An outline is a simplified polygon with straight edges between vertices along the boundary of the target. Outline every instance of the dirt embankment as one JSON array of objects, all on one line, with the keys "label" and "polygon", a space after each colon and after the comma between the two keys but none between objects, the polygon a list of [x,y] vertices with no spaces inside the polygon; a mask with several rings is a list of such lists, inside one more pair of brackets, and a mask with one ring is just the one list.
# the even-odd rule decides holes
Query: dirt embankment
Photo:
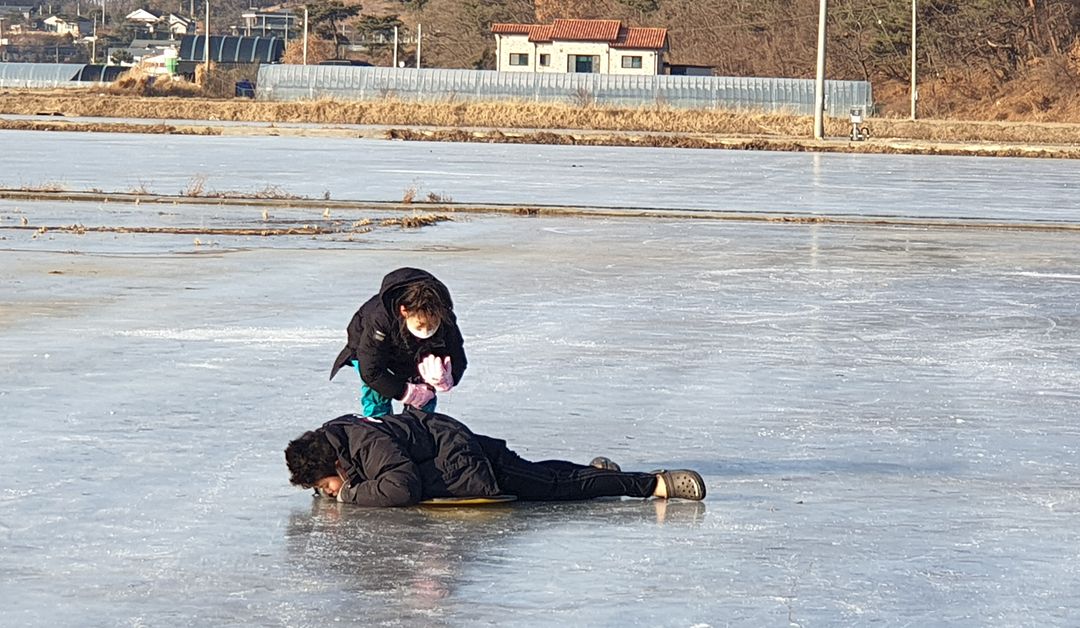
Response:
[{"label": "dirt embankment", "polygon": [[[851,130],[848,119],[829,119],[826,123],[826,143],[811,140],[813,121],[811,117],[779,114],[756,114],[725,111],[694,111],[657,107],[621,108],[535,103],[420,103],[393,101],[359,102],[324,100],[304,102],[261,102],[244,99],[211,99],[192,97],[151,97],[107,94],[91,91],[0,92],[0,114],[55,116],[48,120],[0,120],[0,128],[59,130],[218,134],[226,129],[211,123],[219,121],[257,122],[265,126],[228,132],[275,134],[325,134],[329,129],[290,129],[271,126],[298,123],[322,125],[375,125],[392,128],[378,131],[375,136],[407,140],[426,140],[668,146],[757,150],[785,150],[1063,157],[1080,158],[1080,124],[1001,121],[911,120],[884,117],[867,119],[864,125],[872,133],[870,141],[846,142]],[[63,121],[67,117],[100,117],[154,120],[144,125],[109,122]],[[210,121],[196,126],[179,124],[179,120]],[[342,129],[332,133],[355,136],[356,130]]]}]

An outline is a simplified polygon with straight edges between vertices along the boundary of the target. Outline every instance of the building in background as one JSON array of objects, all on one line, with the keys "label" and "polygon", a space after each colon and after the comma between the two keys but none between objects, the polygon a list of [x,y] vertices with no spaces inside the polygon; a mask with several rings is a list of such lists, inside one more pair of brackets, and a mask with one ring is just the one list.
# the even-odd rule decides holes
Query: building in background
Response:
[{"label": "building in background", "polygon": [[168,49],[179,50],[179,40],[156,39],[136,39],[126,46],[109,46],[106,59],[122,58],[126,64],[133,65],[152,57],[161,57]]},{"label": "building in background", "polygon": [[194,20],[172,13],[160,15],[144,9],[138,9],[125,16],[125,21],[135,26],[142,39],[170,39],[187,35],[192,35],[196,33],[196,24]]},{"label": "building in background", "polygon": [[254,8],[241,14],[244,21],[242,34],[246,36],[272,36],[286,38],[290,32],[296,32],[302,28],[302,19],[289,9],[273,10],[268,9],[260,10]]},{"label": "building in background", "polygon": [[93,27],[90,20],[79,16],[53,15],[41,21],[47,32],[52,32],[61,35],[70,35],[77,38],[92,34]]},{"label": "building in background", "polygon": [[667,28],[627,27],[617,20],[556,19],[551,25],[506,23],[494,23],[491,28],[496,40],[497,71],[506,72],[546,72],[639,75],[660,74],[664,66],[663,56],[668,49]]},{"label": "building in background", "polygon": [[714,66],[692,64],[685,64],[665,63],[665,73],[676,76],[714,76]]},{"label": "building in background", "polygon": [[0,0],[0,19],[4,19],[6,23],[11,24],[11,18],[15,17],[19,17],[23,20],[30,21],[32,16],[38,8],[38,3],[27,0]]}]

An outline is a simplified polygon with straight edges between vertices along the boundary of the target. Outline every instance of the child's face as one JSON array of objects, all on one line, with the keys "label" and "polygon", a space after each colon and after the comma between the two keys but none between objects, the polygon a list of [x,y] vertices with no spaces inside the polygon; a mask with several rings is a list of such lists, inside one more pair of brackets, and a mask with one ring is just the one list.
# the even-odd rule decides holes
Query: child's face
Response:
[{"label": "child's face", "polygon": [[317,488],[324,495],[331,497],[336,497],[341,488],[343,481],[338,475],[323,478],[314,484],[314,488]]},{"label": "child's face", "polygon": [[400,311],[405,320],[406,325],[410,333],[414,336],[421,339],[427,339],[434,335],[438,329],[438,324],[434,325],[425,317],[410,313],[402,306]]}]

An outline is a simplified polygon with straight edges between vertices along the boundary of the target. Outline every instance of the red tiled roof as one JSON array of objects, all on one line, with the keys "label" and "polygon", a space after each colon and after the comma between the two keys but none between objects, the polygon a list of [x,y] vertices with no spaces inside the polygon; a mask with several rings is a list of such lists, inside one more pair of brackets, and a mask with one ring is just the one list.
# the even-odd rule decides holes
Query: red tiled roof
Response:
[{"label": "red tiled roof", "polygon": [[491,32],[494,34],[504,34],[508,35],[515,34],[528,34],[529,30],[528,29],[535,25],[527,24],[505,23],[493,23],[491,26]]},{"label": "red tiled roof", "polygon": [[534,42],[541,41],[551,41],[551,25],[531,24],[501,23],[492,23],[491,30],[492,34],[513,35],[528,35],[529,40]]},{"label": "red tiled roof", "polygon": [[621,28],[621,22],[616,20],[555,19],[551,36],[553,40],[596,41],[615,42]]},{"label": "red tiled roof", "polygon": [[553,27],[550,25],[533,25],[534,29],[529,34],[529,40],[533,42],[552,42],[552,35]]},{"label": "red tiled roof", "polygon": [[504,23],[492,23],[491,32],[497,35],[527,35],[530,42],[549,42],[556,40],[608,42],[612,47],[619,48],[654,49],[664,48],[667,36],[667,28],[623,27],[619,20],[556,19],[552,25]]},{"label": "red tiled roof", "polygon": [[619,48],[654,49],[660,49],[664,47],[667,36],[667,29],[659,28],[630,27],[621,29],[617,40],[612,43],[612,47]]}]

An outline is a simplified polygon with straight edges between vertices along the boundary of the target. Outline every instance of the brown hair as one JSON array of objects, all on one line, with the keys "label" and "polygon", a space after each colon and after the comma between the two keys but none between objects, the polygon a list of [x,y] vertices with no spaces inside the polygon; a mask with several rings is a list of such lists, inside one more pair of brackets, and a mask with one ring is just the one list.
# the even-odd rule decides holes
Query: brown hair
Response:
[{"label": "brown hair", "polygon": [[428,280],[421,280],[405,284],[397,301],[397,305],[405,308],[409,313],[425,320],[429,325],[437,326],[450,317],[450,308],[444,298],[443,291],[439,289],[434,281]]}]

